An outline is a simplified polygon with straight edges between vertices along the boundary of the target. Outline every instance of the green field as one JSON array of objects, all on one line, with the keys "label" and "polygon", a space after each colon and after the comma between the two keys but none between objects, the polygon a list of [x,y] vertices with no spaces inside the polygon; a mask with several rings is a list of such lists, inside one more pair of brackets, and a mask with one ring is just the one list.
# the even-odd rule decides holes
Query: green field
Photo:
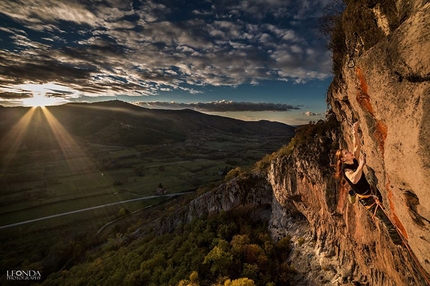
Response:
[{"label": "green field", "polygon": [[[81,140],[72,141],[67,148],[52,147],[36,150],[18,146],[12,154],[9,150],[1,150],[3,158],[0,181],[0,242],[2,246],[0,253],[2,269],[39,269],[47,272],[58,271],[68,261],[67,257],[84,252],[121,228],[142,225],[151,209],[146,208],[168,199],[160,196],[150,199],[122,203],[5,228],[8,225],[89,208],[155,195],[160,183],[168,194],[196,191],[200,188],[221,183],[229,170],[239,166],[245,168],[251,166],[260,158],[287,143],[288,138],[240,138],[224,135],[214,138],[196,139],[183,143],[156,145],[141,145],[134,148],[89,143]],[[106,224],[110,224],[101,237],[95,234]],[[126,220],[117,220],[128,215]]]}]

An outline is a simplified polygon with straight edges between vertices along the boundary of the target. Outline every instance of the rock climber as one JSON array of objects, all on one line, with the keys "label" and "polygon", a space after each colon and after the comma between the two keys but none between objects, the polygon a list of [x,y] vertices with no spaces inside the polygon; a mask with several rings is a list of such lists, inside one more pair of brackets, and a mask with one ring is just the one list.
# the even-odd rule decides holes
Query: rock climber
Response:
[{"label": "rock climber", "polygon": [[353,124],[352,130],[353,134],[354,151],[353,153],[345,149],[339,149],[336,153],[336,178],[346,180],[352,189],[349,193],[354,193],[358,198],[360,203],[368,210],[382,220],[387,229],[392,240],[396,244],[401,244],[402,242],[401,238],[395,227],[387,216],[382,206],[379,202],[379,198],[375,196],[379,193],[370,185],[365,176],[363,170],[366,163],[365,155],[360,152],[361,147],[360,144],[360,140],[358,131],[359,129],[359,123],[358,121]]}]

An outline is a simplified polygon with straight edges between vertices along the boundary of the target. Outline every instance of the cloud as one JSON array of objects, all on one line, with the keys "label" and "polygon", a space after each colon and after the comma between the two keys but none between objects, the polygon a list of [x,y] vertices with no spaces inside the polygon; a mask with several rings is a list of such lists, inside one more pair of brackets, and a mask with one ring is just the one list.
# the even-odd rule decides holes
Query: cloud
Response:
[{"label": "cloud", "polygon": [[25,26],[30,27],[35,30],[43,30],[43,24],[48,23],[57,23],[60,21],[66,21],[78,24],[87,24],[91,26],[97,26],[97,16],[92,13],[87,7],[82,5],[77,1],[69,1],[65,2],[53,0],[28,0],[24,2],[16,1],[3,1],[0,5],[2,13],[25,24]]},{"label": "cloud", "polygon": [[315,113],[310,111],[306,111],[306,112],[301,113],[309,117],[317,116],[321,116],[324,114],[320,113]]},{"label": "cloud", "polygon": [[136,104],[143,107],[152,108],[180,109],[192,109],[204,111],[220,112],[235,111],[282,111],[299,110],[301,106],[295,106],[286,104],[276,103],[269,103],[239,102],[230,101],[224,100],[219,101],[207,102],[183,103],[173,102],[159,101],[137,102]]},{"label": "cloud", "polygon": [[32,93],[30,92],[16,93],[18,92],[2,92],[1,94],[0,92],[0,97],[4,100],[12,100],[21,99],[30,98],[32,95]]},{"label": "cloud", "polygon": [[[325,2],[316,1],[312,6],[298,0],[282,1],[273,0],[227,1],[198,1],[188,3],[187,10],[177,1],[166,1],[162,4],[155,1],[101,0],[83,1],[29,0],[24,2],[14,1],[0,1],[1,16],[7,24],[0,28],[0,34],[3,40],[0,44],[0,94],[13,93],[15,85],[25,83],[45,83],[52,82],[71,88],[74,94],[85,96],[114,96],[119,94],[136,95],[157,95],[160,91],[171,90],[186,91],[192,94],[201,94],[201,87],[209,85],[234,87],[246,83],[256,84],[265,80],[281,80],[301,83],[316,79],[321,80],[330,77],[330,54],[322,48],[323,44],[315,40],[315,31],[304,29]],[[290,24],[299,22],[301,26]]]}]

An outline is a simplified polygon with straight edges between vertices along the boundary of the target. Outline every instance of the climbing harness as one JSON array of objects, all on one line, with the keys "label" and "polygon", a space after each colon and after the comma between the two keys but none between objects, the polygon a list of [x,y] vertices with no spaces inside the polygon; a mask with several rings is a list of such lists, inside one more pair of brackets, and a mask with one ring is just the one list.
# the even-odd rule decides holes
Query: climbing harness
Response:
[{"label": "climbing harness", "polygon": [[[356,195],[359,199],[360,203],[363,199],[367,199],[373,196],[373,194],[364,195],[360,194],[357,193]],[[375,205],[376,202],[375,201],[370,205],[365,205],[362,203],[364,207],[368,210],[374,205]]]}]

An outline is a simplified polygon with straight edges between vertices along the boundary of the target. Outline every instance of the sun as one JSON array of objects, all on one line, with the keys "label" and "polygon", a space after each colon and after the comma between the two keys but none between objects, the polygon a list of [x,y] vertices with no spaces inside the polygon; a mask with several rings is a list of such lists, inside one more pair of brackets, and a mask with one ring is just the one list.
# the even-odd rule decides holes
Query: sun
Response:
[{"label": "sun", "polygon": [[23,101],[23,106],[32,107],[42,107],[46,106],[59,104],[59,100],[57,98],[53,97],[47,97],[45,92],[33,92],[33,96],[24,100]]},{"label": "sun", "polygon": [[24,106],[37,107],[44,107],[46,104],[46,99],[47,99],[44,94],[37,93],[33,93],[33,97],[23,100],[23,104]]},{"label": "sun", "polygon": [[23,100],[22,101],[22,105],[28,107],[41,107],[53,105],[58,105],[67,102],[66,98],[55,96],[48,96],[48,94],[54,94],[59,92],[57,91],[65,91],[64,87],[54,83],[47,83],[41,84],[28,83],[15,86],[20,89],[23,94],[31,93],[32,96]]}]

